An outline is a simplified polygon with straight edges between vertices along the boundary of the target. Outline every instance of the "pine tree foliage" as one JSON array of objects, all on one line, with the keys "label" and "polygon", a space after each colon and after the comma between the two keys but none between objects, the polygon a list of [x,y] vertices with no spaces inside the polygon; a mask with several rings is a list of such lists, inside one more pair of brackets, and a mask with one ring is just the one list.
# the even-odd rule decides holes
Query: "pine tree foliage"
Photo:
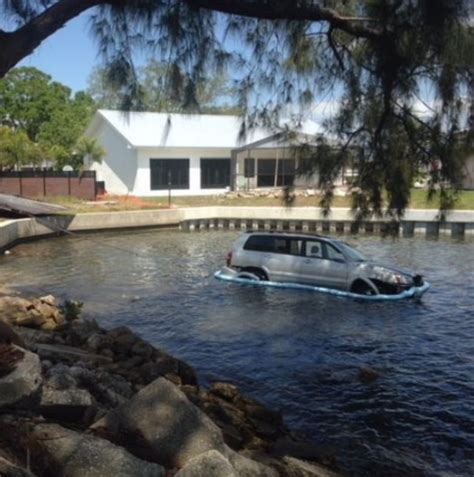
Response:
[{"label": "pine tree foliage", "polygon": [[[474,79],[474,13],[471,0],[75,0],[4,0],[0,12],[17,30],[0,33],[4,51],[0,55],[0,76],[31,51],[46,37],[70,19],[87,9],[91,11],[91,30],[108,71],[108,78],[120,92],[123,108],[140,109],[143,96],[134,62],[135,54],[147,52],[167,69],[163,76],[171,97],[181,98],[184,109],[199,110],[198,86],[206,78],[227,71],[235,81],[242,117],[242,135],[258,124],[275,129],[282,118],[290,116],[296,125],[314,105],[323,102],[335,102],[337,111],[326,123],[327,135],[300,146],[297,152],[302,158],[299,173],[308,174],[318,171],[324,193],[323,206],[330,205],[333,182],[349,159],[357,164],[359,173],[355,181],[354,207],[361,213],[382,212],[384,204],[393,215],[400,215],[407,206],[413,177],[421,168],[431,171],[430,189],[441,189],[442,208],[449,208],[462,181],[463,163],[468,152],[472,151]],[[426,113],[418,113],[422,104]]]}]

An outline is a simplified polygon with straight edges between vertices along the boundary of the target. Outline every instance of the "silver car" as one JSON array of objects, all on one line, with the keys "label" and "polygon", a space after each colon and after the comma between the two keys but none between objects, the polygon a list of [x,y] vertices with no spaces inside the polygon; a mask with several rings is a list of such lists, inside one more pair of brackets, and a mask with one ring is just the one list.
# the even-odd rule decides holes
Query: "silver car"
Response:
[{"label": "silver car", "polygon": [[413,287],[423,289],[423,278],[406,270],[397,269],[366,260],[361,254],[343,241],[325,236],[274,232],[249,232],[240,235],[227,257],[227,269],[241,278],[279,282],[297,283],[342,290],[365,295],[396,295]]}]

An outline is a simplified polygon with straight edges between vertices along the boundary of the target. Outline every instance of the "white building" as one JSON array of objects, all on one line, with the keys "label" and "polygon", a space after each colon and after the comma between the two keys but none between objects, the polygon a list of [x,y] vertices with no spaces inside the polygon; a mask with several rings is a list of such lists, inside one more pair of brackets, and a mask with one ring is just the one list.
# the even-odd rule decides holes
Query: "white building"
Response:
[{"label": "white building", "polygon": [[[239,140],[242,120],[236,116],[210,115],[189,115],[158,113],[126,113],[118,111],[98,110],[86,131],[86,136],[96,138],[105,149],[107,153],[102,162],[92,164],[89,168],[97,171],[97,180],[104,181],[107,192],[115,194],[132,194],[138,196],[155,196],[166,195],[170,187],[174,195],[203,195],[223,192],[229,188],[236,189],[278,187],[292,183],[294,179],[296,163],[284,133],[275,134],[260,128],[247,135],[245,141]],[[297,137],[311,137],[320,132],[319,125],[309,121],[297,133]]]}]

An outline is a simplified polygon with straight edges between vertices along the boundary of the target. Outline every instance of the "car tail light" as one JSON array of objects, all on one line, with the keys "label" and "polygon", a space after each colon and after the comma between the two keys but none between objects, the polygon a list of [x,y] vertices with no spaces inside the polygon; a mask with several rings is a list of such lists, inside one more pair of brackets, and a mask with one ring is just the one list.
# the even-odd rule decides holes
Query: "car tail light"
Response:
[{"label": "car tail light", "polygon": [[232,257],[232,252],[229,252],[226,257],[226,265],[229,266],[231,265]]}]

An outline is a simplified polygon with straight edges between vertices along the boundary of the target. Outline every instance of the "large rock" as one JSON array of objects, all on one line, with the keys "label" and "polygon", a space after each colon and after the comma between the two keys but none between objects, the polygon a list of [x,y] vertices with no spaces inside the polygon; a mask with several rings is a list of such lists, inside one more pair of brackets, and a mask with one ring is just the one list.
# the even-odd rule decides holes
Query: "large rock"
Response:
[{"label": "large rock", "polygon": [[185,467],[175,474],[175,477],[238,477],[234,469],[228,459],[214,449],[191,459]]},{"label": "large rock", "polygon": [[8,324],[0,320],[0,343],[10,344],[14,344],[20,347],[25,348],[27,347],[24,341],[14,329]]},{"label": "large rock", "polygon": [[131,444],[139,443],[135,452],[146,456],[167,467],[183,467],[192,458],[213,449],[225,454],[227,450],[220,430],[207,416],[189,401],[186,397],[174,384],[163,378],[159,378],[138,392],[129,402],[110,413],[92,427],[97,430],[104,429],[108,434],[120,439],[127,435]]},{"label": "large rock", "polygon": [[92,426],[93,430],[125,444],[127,448],[137,455],[157,462],[167,467],[184,467],[194,458],[213,450],[223,455],[230,463],[238,477],[277,477],[277,473],[268,467],[238,454],[230,449],[225,443],[221,431],[208,416],[188,400],[185,395],[174,384],[163,378],[159,378],[136,394],[129,402],[108,414]]},{"label": "large rock", "polygon": [[0,314],[3,320],[11,323],[15,323],[17,319],[21,319],[23,317],[28,314],[28,310],[32,308],[32,303],[27,300],[22,298],[9,296],[5,296],[0,298]]},{"label": "large rock", "polygon": [[161,477],[165,475],[165,470],[160,465],[140,460],[122,448],[97,437],[72,431],[55,424],[45,424],[36,425],[29,435],[34,454],[45,460],[48,466],[48,475],[66,477]]},{"label": "large rock", "polygon": [[87,413],[91,413],[95,411],[95,402],[89,391],[82,389],[73,387],[66,389],[57,389],[46,384],[43,389],[40,407],[41,414],[45,417],[57,420],[74,422],[83,420]]},{"label": "large rock", "polygon": [[5,477],[34,477],[34,474],[27,470],[14,464],[8,460],[0,456],[0,476]]},{"label": "large rock", "polygon": [[278,477],[279,473],[270,467],[233,451],[229,449],[226,455],[228,458],[236,473],[240,477]]},{"label": "large rock", "polygon": [[37,327],[47,330],[52,330],[64,323],[64,316],[56,304],[54,297],[50,295],[31,301],[23,298],[9,296],[0,298],[0,314],[3,318],[3,320],[15,325]]},{"label": "large rock", "polygon": [[[38,397],[40,392],[42,383],[41,364],[38,355],[13,345],[9,345],[11,353],[18,353],[19,359],[14,365],[12,371],[7,374],[0,377],[0,409],[15,406],[27,406]],[[7,350],[2,355],[2,359],[7,359]]]},{"label": "large rock", "polygon": [[325,468],[315,463],[311,463],[304,461],[291,457],[286,457],[282,459],[285,465],[287,474],[293,477],[340,477],[340,475]]}]

